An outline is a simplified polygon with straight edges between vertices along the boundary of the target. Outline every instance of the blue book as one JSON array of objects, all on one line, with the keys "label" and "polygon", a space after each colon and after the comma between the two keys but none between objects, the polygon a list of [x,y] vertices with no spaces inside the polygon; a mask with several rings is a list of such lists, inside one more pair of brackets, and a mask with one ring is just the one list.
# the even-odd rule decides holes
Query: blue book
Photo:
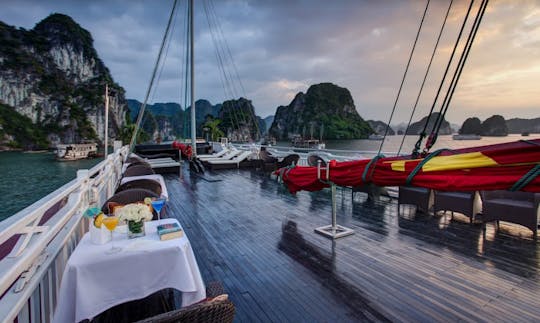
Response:
[{"label": "blue book", "polygon": [[183,232],[181,227],[180,227],[178,223],[169,223],[165,224],[161,224],[157,226],[157,232],[160,238],[160,240],[167,240],[175,238],[179,238],[183,236]]}]

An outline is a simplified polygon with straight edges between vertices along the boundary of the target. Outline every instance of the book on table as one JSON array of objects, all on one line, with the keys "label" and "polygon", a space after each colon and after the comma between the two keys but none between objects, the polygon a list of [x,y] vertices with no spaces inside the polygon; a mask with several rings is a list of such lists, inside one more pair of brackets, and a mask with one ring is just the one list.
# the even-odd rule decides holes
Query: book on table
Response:
[{"label": "book on table", "polygon": [[166,224],[161,224],[157,226],[157,231],[158,235],[160,238],[160,240],[167,240],[177,238],[181,238],[183,235],[183,231],[181,227],[180,227],[178,223],[168,223]]}]

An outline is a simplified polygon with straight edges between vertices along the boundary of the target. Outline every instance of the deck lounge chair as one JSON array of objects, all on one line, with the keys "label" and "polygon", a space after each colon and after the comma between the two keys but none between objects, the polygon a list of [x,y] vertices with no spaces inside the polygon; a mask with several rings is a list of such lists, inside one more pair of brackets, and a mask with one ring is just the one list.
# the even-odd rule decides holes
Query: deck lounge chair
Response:
[{"label": "deck lounge chair", "polygon": [[471,225],[475,217],[479,210],[475,205],[477,193],[473,191],[463,192],[435,191],[434,192],[434,211],[435,215],[438,211],[451,211],[452,217],[453,220],[454,211],[465,215],[469,218]]},{"label": "deck lounge chair", "polygon": [[433,197],[432,190],[427,188],[419,187],[399,186],[398,209],[398,214],[400,214],[401,206],[403,204],[412,205],[416,206],[417,209],[426,214],[429,214],[430,209],[433,204]]},{"label": "deck lounge chair", "polygon": [[197,155],[198,158],[219,158],[221,157],[230,151],[229,149],[224,149],[216,153],[212,154],[205,154]]},{"label": "deck lounge chair", "polygon": [[231,159],[226,160],[222,160],[216,159],[207,161],[208,164],[211,169],[217,169],[234,168],[238,168],[240,167],[240,163],[246,160],[252,153],[251,151],[243,151],[238,155]]},{"label": "deck lounge chair", "polygon": [[243,152],[242,150],[238,150],[234,149],[235,150],[232,150],[223,155],[223,156],[215,158],[198,158],[202,161],[205,162],[212,161],[229,160],[239,155]]},{"label": "deck lounge chair", "polygon": [[482,203],[482,220],[484,223],[492,221],[497,221],[497,229],[500,220],[519,224],[528,228],[533,231],[533,235],[536,239],[537,236],[540,213],[539,207],[540,203],[540,193],[524,192],[515,192],[500,190],[495,191],[481,191]]}]

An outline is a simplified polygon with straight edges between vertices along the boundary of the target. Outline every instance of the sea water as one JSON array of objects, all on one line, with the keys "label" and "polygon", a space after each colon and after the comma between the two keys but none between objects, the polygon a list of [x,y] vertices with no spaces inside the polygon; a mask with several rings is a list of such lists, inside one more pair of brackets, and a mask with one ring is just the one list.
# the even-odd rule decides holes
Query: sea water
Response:
[{"label": "sea water", "polygon": [[57,161],[53,152],[38,153],[10,152],[0,152],[0,172],[1,176],[0,185],[0,221],[14,214],[35,202],[75,178],[78,169],[88,169],[99,163],[103,159],[90,159],[74,161]]},{"label": "sea water", "polygon": [[[101,158],[75,161],[57,161],[53,153],[0,152],[0,173],[3,177],[0,181],[0,220],[3,220],[35,202],[76,177],[77,169],[89,169],[102,160]],[[376,140],[336,140],[326,141],[326,148],[329,149],[378,152],[382,142],[383,144],[381,152],[385,153],[389,152],[393,153],[397,152],[401,144],[402,136],[388,136],[384,141]],[[515,141],[523,139],[540,139],[540,134],[532,134],[528,137],[523,137],[519,135],[511,135],[504,137],[484,137],[479,140],[453,140],[451,136],[440,136],[436,144],[431,151],[441,148],[455,149]],[[410,154],[419,136],[406,136],[401,150],[401,154]]]}]

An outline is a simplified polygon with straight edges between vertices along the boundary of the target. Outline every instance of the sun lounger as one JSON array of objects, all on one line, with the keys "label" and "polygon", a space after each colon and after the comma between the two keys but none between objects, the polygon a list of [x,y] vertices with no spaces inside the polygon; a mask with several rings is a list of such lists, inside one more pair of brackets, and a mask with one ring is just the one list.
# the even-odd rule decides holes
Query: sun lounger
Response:
[{"label": "sun lounger", "polygon": [[209,159],[208,164],[211,169],[215,169],[236,168],[240,168],[240,163],[246,160],[252,153],[253,152],[247,151],[243,151],[237,156],[231,159],[227,160],[210,160]]},{"label": "sun lounger", "polygon": [[199,158],[200,160],[204,162],[215,161],[230,160],[240,155],[244,151],[240,150],[233,150],[229,152],[221,157],[215,158]]},{"label": "sun lounger", "polygon": [[204,154],[198,155],[196,156],[200,159],[209,158],[219,158],[226,154],[231,150],[227,149],[224,149],[219,152],[212,154]]}]

